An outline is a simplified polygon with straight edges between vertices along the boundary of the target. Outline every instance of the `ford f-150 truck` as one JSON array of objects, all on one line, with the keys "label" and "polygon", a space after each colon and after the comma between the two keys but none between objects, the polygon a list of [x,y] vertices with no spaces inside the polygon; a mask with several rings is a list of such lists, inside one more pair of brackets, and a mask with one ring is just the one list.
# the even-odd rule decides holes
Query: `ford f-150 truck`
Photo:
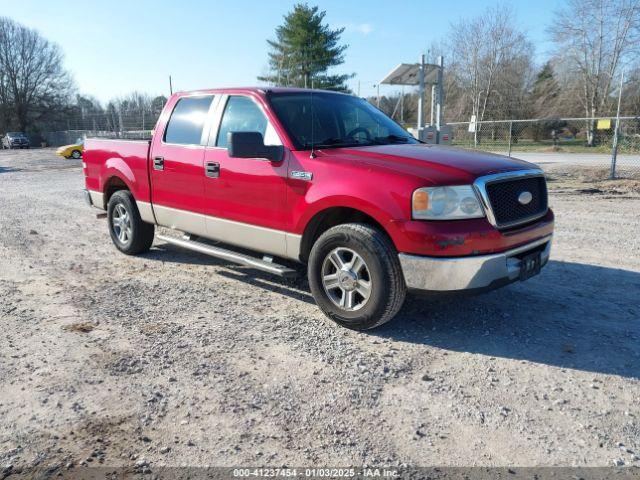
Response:
[{"label": "ford f-150 truck", "polygon": [[362,99],[347,94],[314,90],[270,88],[231,88],[172,94],[159,118],[150,141],[87,139],[83,159],[87,202],[106,211],[109,232],[115,247],[125,254],[138,254],[152,247],[155,225],[175,229],[184,235],[158,235],[159,240],[286,277],[300,269],[287,261],[306,263],[310,289],[321,310],[338,324],[355,329],[370,329],[390,320],[401,308],[407,291],[434,293],[480,292],[536,275],[549,259],[554,219],[549,207],[544,173],[534,165],[507,157],[419,143],[391,119]]}]

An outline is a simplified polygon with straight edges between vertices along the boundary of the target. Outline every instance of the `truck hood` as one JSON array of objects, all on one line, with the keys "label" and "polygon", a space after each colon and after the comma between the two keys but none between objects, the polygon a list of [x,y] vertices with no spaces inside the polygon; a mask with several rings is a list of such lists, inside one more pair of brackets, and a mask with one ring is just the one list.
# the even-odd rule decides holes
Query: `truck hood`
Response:
[{"label": "truck hood", "polygon": [[534,164],[505,156],[444,146],[421,144],[394,144],[377,146],[331,149],[323,150],[323,156],[334,157],[339,161],[359,163],[363,166],[370,168],[374,167],[387,169],[431,181],[435,184],[454,184],[471,183],[478,177],[490,174],[526,169],[537,168]]}]

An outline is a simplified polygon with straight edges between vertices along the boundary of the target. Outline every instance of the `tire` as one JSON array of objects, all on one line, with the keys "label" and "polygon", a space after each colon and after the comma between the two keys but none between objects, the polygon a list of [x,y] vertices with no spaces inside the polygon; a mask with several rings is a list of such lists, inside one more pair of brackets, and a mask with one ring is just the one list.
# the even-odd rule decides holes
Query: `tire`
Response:
[{"label": "tire", "polygon": [[135,201],[131,193],[126,190],[121,190],[114,193],[109,200],[107,210],[108,227],[111,238],[117,249],[128,255],[133,255],[148,251],[151,247],[154,237],[154,225],[142,221]]},{"label": "tire", "polygon": [[321,235],[312,247],[308,264],[308,276],[311,292],[320,308],[327,316],[340,325],[355,330],[368,330],[379,326],[391,320],[401,308],[406,295],[406,287],[396,249],[387,235],[378,229],[365,224],[351,223],[332,227]]},{"label": "tire", "polygon": [[80,159],[82,156],[81,152],[78,150],[73,150],[71,154],[71,158],[76,159]]}]

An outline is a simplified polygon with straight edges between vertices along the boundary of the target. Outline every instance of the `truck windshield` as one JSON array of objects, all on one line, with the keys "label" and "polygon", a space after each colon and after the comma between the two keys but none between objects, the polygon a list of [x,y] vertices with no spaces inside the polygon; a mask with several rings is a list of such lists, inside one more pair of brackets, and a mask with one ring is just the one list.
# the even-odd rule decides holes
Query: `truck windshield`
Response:
[{"label": "truck windshield", "polygon": [[402,127],[363,99],[348,95],[329,92],[273,92],[268,96],[272,107],[298,150],[307,150],[313,148],[332,148],[410,143],[419,143]]}]

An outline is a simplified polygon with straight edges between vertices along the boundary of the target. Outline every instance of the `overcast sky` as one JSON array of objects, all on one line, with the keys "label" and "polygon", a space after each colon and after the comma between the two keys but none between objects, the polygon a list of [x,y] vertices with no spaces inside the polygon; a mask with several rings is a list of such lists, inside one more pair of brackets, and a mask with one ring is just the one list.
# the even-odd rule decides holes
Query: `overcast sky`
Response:
[{"label": "overcast sky", "polygon": [[[259,84],[256,77],[266,70],[267,47],[266,39],[274,37],[274,31],[294,2],[281,0],[259,1],[228,0],[224,1],[169,1],[11,0],[0,0],[0,13],[37,30],[63,48],[67,68],[72,72],[80,92],[92,95],[103,101],[135,90],[156,94],[169,94],[168,75],[173,74],[174,90],[253,85]],[[446,35],[452,23],[481,13],[496,2],[476,0],[451,0],[444,2],[414,0],[376,1],[328,0],[308,3],[327,11],[326,21],[333,27],[345,26],[343,41],[350,45],[346,53],[346,63],[335,72],[357,73],[350,84],[355,93],[360,82],[362,97],[375,93],[374,84],[399,63],[415,61],[435,41]],[[559,2],[551,0],[501,2],[514,7],[518,24],[536,45],[536,60],[542,62],[550,48],[545,31]]]}]

